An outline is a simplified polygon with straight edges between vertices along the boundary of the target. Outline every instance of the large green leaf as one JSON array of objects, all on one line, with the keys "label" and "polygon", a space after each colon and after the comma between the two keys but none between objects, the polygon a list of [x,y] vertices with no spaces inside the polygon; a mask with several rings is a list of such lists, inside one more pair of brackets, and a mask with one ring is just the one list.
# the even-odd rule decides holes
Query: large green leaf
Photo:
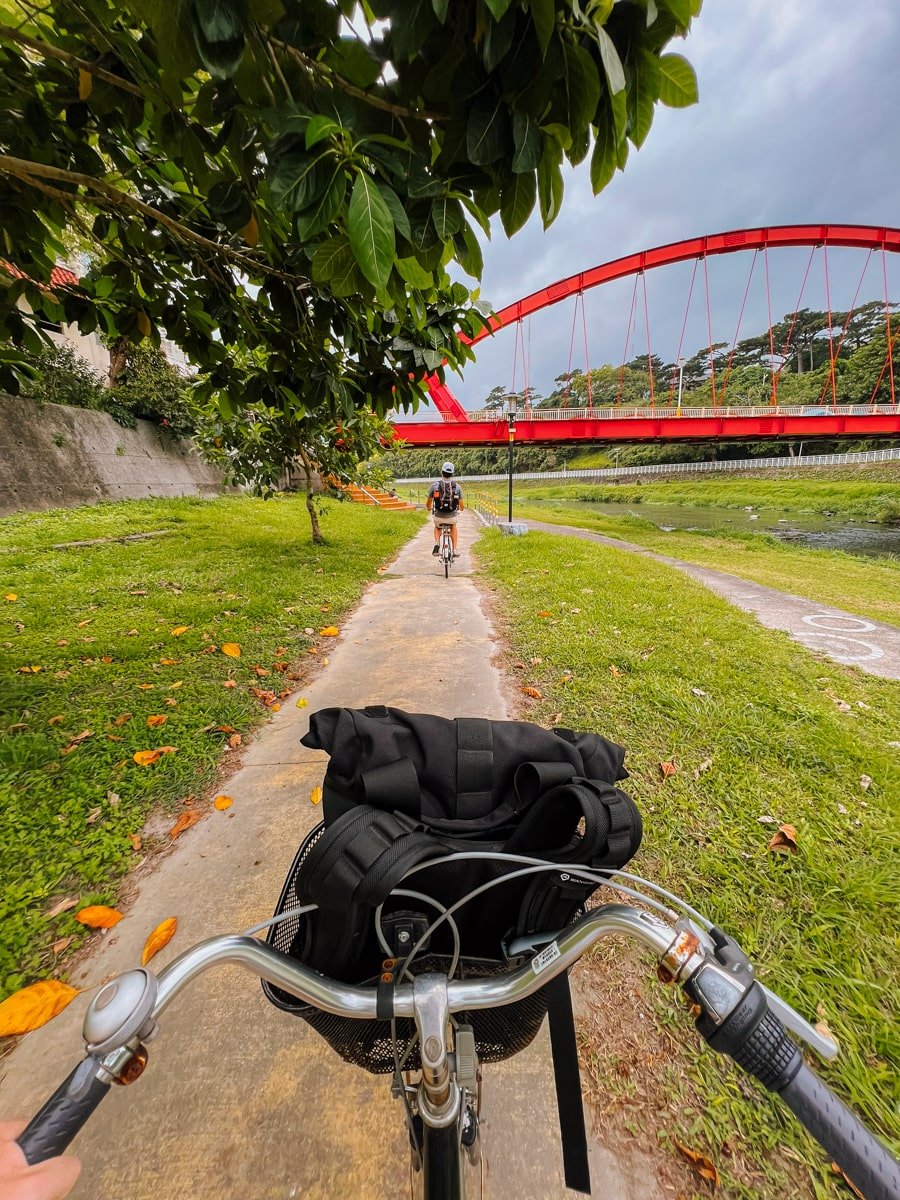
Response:
[{"label": "large green leaf", "polygon": [[597,130],[590,166],[591,185],[595,196],[608,185],[612,178],[616,169],[618,160],[618,149],[615,123],[611,109],[604,106]]},{"label": "large green leaf", "polygon": [[595,63],[589,54],[580,45],[566,43],[564,47],[564,64],[570,126],[574,130],[584,130],[594,119],[600,95],[600,79]]},{"label": "large green leaf", "polygon": [[657,0],[658,5],[672,14],[681,26],[686,28],[690,23],[692,17],[698,9],[691,0]]},{"label": "large green leaf", "polygon": [[395,258],[395,233],[393,220],[386,202],[373,179],[364,172],[359,172],[353,187],[348,213],[348,231],[351,249],[363,274],[378,290],[386,286]]},{"label": "large green leaf", "polygon": [[332,117],[317,115],[311,118],[306,126],[305,137],[305,142],[307,150],[311,149],[319,142],[334,135],[342,132],[342,128]]},{"label": "large green leaf", "polygon": [[598,42],[600,53],[610,92],[614,94],[623,90],[626,85],[625,74],[621,59],[615,45],[606,30],[601,27],[595,31]]},{"label": "large green leaf", "polygon": [[433,275],[422,268],[414,258],[405,258],[396,260],[394,265],[403,280],[412,287],[423,290],[433,287],[434,283]]},{"label": "large green leaf", "polygon": [[690,106],[699,100],[696,76],[692,67],[685,58],[677,54],[661,55],[658,61],[659,77],[659,99],[667,106],[677,108]]},{"label": "large green leaf", "polygon": [[467,128],[467,149],[469,160],[476,165],[488,165],[498,160],[509,149],[509,124],[506,106],[502,98],[493,96],[483,96],[477,100],[470,110]]},{"label": "large green leaf", "polygon": [[476,236],[471,227],[467,223],[461,233],[456,235],[454,239],[459,263],[467,274],[476,279],[480,279],[483,271],[483,259],[480,245]]},{"label": "large green leaf", "polygon": [[513,134],[515,153],[512,162],[513,173],[534,172],[540,161],[542,150],[542,140],[538,122],[527,113],[516,111],[513,116]]},{"label": "large green leaf", "polygon": [[297,218],[297,230],[301,240],[305,242],[325,230],[336,218],[343,203],[346,191],[346,180],[342,163],[334,167],[329,181],[324,190],[314,203]]},{"label": "large green leaf", "polygon": [[542,56],[546,55],[556,24],[556,17],[554,0],[530,0],[530,9]]},{"label": "large green leaf", "polygon": [[312,261],[312,277],[314,282],[327,285],[337,296],[347,296],[358,290],[355,283],[358,270],[355,258],[347,237],[343,234],[328,239],[318,247]]},{"label": "large green leaf", "polygon": [[628,118],[628,108],[627,93],[623,91],[609,96],[615,126],[617,143],[617,164],[619,168],[624,170],[628,156],[628,142],[627,138]]},{"label": "large green leaf", "polygon": [[501,202],[500,215],[504,230],[508,237],[512,237],[527,221],[534,207],[536,198],[536,184],[534,172],[515,174],[509,184],[504,187],[501,193]]},{"label": "large green leaf", "polygon": [[379,180],[378,185],[380,191],[390,212],[396,231],[409,242],[411,239],[411,228],[408,215],[396,192],[387,184]]},{"label": "large green leaf", "polygon": [[245,44],[244,25],[246,14],[242,0],[192,0],[191,12],[195,44],[205,67],[212,75],[222,78],[230,77],[237,70],[243,55]]},{"label": "large green leaf", "polygon": [[304,210],[317,199],[325,185],[324,156],[314,156],[301,151],[290,151],[276,160],[268,177],[272,202],[275,207],[297,212]]},{"label": "large green leaf", "polygon": [[563,195],[564,183],[561,169],[562,149],[554,139],[546,139],[542,160],[537,172],[538,194],[540,209],[545,230],[554,221],[560,210]]},{"label": "large green leaf", "polygon": [[493,16],[495,21],[500,21],[503,17],[509,8],[511,0],[485,0],[486,5]]},{"label": "large green leaf", "polygon": [[659,70],[657,57],[650,52],[642,51],[635,59],[632,65],[632,74],[628,89],[628,110],[630,118],[630,137],[635,146],[639,149],[647,137],[654,115],[654,106],[659,94]]},{"label": "large green leaf", "polygon": [[324,60],[338,75],[359,87],[366,88],[371,86],[381,75],[381,65],[373,56],[367,46],[355,38],[342,38],[327,48]]},{"label": "large green leaf", "polygon": [[462,228],[463,220],[462,210],[458,200],[443,195],[432,202],[431,218],[437,234],[441,241],[445,241]]},{"label": "large green leaf", "polygon": [[483,61],[487,71],[493,72],[509,51],[515,34],[516,24],[514,12],[508,12],[501,21],[489,22],[483,45]]}]

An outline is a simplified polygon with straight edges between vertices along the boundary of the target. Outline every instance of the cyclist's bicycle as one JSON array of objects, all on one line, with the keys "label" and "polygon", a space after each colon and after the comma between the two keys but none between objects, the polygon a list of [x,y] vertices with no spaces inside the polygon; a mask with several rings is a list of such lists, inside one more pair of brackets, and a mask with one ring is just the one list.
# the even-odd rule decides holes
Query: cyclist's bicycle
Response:
[{"label": "cyclist's bicycle", "polygon": [[[157,1035],[162,1014],[185,987],[207,969],[226,963],[244,966],[272,986],[339,1020],[391,1021],[395,1070],[392,1091],[402,1102],[409,1131],[413,1181],[425,1200],[463,1200],[467,1178],[480,1179],[481,1073],[470,1015],[524,1001],[571,967],[593,944],[610,935],[626,935],[654,951],[662,980],[679,984],[699,1011],[697,1029],[712,1049],[724,1054],[778,1095],[868,1200],[900,1199],[900,1164],[804,1062],[785,1025],[825,1057],[834,1057],[838,1047],[756,980],[752,965],[736,942],[672,894],[631,874],[580,869],[580,873],[639,901],[641,905],[616,902],[591,910],[557,934],[523,939],[509,947],[510,961],[518,968],[501,975],[454,980],[459,948],[445,973],[410,974],[410,964],[435,928],[446,921],[454,931],[453,914],[474,892],[442,910],[402,961],[387,959],[380,986],[358,986],[326,978],[253,936],[316,906],[288,910],[238,936],[219,936],[192,947],[157,975],[145,968],[130,970],[104,986],[93,999],[84,1021],[85,1057],[17,1139],[31,1164],[63,1152],[114,1083],[131,1083],[147,1064],[146,1044]],[[559,871],[564,865],[521,856],[506,856],[524,871]],[[412,1021],[413,1037],[404,1051],[398,1043],[395,1029],[402,1018]],[[413,1045],[419,1067],[414,1073],[405,1069]]]},{"label": "cyclist's bicycle", "polygon": [[449,524],[439,524],[440,535],[439,548],[439,560],[442,564],[444,569],[445,578],[449,578],[449,572],[453,561],[454,555],[451,531],[453,527]]}]

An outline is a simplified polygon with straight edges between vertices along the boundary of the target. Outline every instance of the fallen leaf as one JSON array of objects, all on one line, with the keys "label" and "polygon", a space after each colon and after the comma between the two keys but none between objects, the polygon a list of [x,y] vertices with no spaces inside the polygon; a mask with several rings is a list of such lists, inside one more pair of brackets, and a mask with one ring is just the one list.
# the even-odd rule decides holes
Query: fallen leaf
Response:
[{"label": "fallen leaf", "polygon": [[843,700],[838,698],[834,698],[834,702],[838,710],[842,712],[848,712],[852,711],[850,704]]},{"label": "fallen leaf", "polygon": [[177,626],[171,630],[171,635],[175,637],[181,636],[181,635],[189,630],[190,626]]},{"label": "fallen leaf", "polygon": [[175,747],[165,746],[150,750],[144,750],[135,752],[132,758],[137,765],[146,766],[156,763],[163,755],[175,752]]},{"label": "fallen leaf", "polygon": [[335,626],[327,626],[319,629],[320,636],[329,637],[335,637],[339,636],[339,628]]},{"label": "fallen leaf", "polygon": [[715,1188],[719,1183],[719,1175],[717,1169],[710,1159],[701,1153],[685,1146],[676,1139],[675,1144],[678,1150],[693,1167],[701,1178],[711,1182]]},{"label": "fallen leaf", "polygon": [[178,838],[180,834],[198,822],[201,815],[199,811],[195,809],[187,809],[180,814],[177,820],[169,832],[170,838],[174,840]]},{"label": "fallen leaf", "polygon": [[276,703],[270,706],[273,713],[280,711],[281,707],[280,703]]},{"label": "fallen leaf", "polygon": [[125,713],[121,714],[112,721],[113,725],[119,727],[125,724],[130,720],[132,715],[129,711]]},{"label": "fallen leaf", "polygon": [[130,637],[137,636],[139,631],[135,628],[130,629],[124,636]]},{"label": "fallen leaf", "polygon": [[89,928],[96,929],[111,928],[123,919],[123,914],[108,906],[88,906],[74,914],[74,919]]},{"label": "fallen leaf", "polygon": [[621,677],[623,674],[622,670],[617,666],[615,664],[611,664],[609,668],[610,673],[615,677]]},{"label": "fallen leaf", "polygon": [[868,791],[873,781],[871,777],[866,774],[861,774],[859,782],[863,791]]},{"label": "fallen leaf", "polygon": [[165,724],[168,719],[166,715],[152,715],[147,717],[146,723],[149,728],[158,728]]},{"label": "fallen leaf", "polygon": [[110,664],[113,660],[111,656],[107,655],[102,656],[100,661],[106,664]]},{"label": "fallen leaf", "polygon": [[526,695],[535,699],[543,699],[543,694],[536,688],[528,686],[523,686],[521,690]]},{"label": "fallen leaf", "polygon": [[178,680],[169,685],[171,690],[175,690],[180,688],[184,685],[182,680]]},{"label": "fallen leaf", "polygon": [[165,947],[175,934],[177,927],[177,918],[171,917],[159,923],[146,939],[141,956],[141,965],[145,966],[159,951]]},{"label": "fallen leaf", "polygon": [[326,668],[329,664],[330,660],[327,656],[322,659],[322,665]]},{"label": "fallen leaf", "polygon": [[822,1006],[820,1004],[817,1009],[817,1013],[820,1019],[814,1024],[814,1028],[823,1036],[831,1040],[836,1042],[837,1040],[833,1032],[829,1026],[823,1014]]},{"label": "fallen leaf", "polygon": [[527,669],[525,662],[517,662],[513,664],[513,670],[519,670],[523,671]]},{"label": "fallen leaf", "polygon": [[48,719],[48,725],[53,726],[58,725],[62,723],[64,719],[64,715],[58,715]]},{"label": "fallen leaf", "polygon": [[205,649],[201,652],[205,654],[210,654],[218,652],[218,646],[215,644],[211,644],[204,648]]},{"label": "fallen leaf", "polygon": [[57,646],[63,647],[69,645],[68,639],[59,639],[56,643]]},{"label": "fallen leaf", "polygon": [[310,800],[313,805],[317,805],[321,803],[323,794],[321,786],[317,786],[312,789],[310,796]]},{"label": "fallen leaf", "polygon": [[700,697],[706,697],[707,693],[702,689],[698,687],[692,687],[691,690],[693,695]]},{"label": "fallen leaf", "polygon": [[274,670],[282,673],[287,672],[290,664],[286,661],[274,661],[273,664],[273,668]]},{"label": "fallen leaf", "polygon": [[87,626],[93,622],[94,618],[89,618],[77,623],[77,628],[83,628]]},{"label": "fallen leaf", "polygon": [[171,706],[177,706],[178,702],[175,698],[169,697],[163,699],[164,704]]},{"label": "fallen leaf", "polygon": [[863,1193],[859,1190],[837,1163],[833,1162],[830,1164],[832,1173],[843,1177],[844,1181],[854,1194],[861,1200],[865,1200]]},{"label": "fallen leaf", "polygon": [[170,658],[163,658],[159,661],[162,666],[177,665],[181,661],[180,659]]},{"label": "fallen leaf", "polygon": [[543,664],[543,657],[535,656],[530,659],[531,664],[536,666]]},{"label": "fallen leaf", "polygon": [[312,636],[314,633],[314,629],[311,627],[304,627],[304,634],[307,636]]},{"label": "fallen leaf", "polygon": [[214,801],[214,806],[218,811],[223,811],[230,807],[233,803],[233,799],[226,795],[218,795]]},{"label": "fallen leaf", "polygon": [[307,653],[311,655],[318,655],[318,647],[311,647],[307,649]]},{"label": "fallen leaf", "polygon": [[241,656],[241,650],[239,644],[235,643],[226,643],[221,646],[222,653],[227,656],[236,658]]},{"label": "fallen leaf", "polygon": [[135,589],[137,590],[132,590],[128,593],[134,596],[144,596],[148,595],[148,591],[143,589]]},{"label": "fallen leaf", "polygon": [[326,612],[331,610],[331,604],[324,604],[320,606],[320,611]]},{"label": "fallen leaf", "polygon": [[64,747],[61,753],[66,754],[71,753],[79,745],[86,740],[94,735],[92,730],[84,730],[73,738],[68,745]]},{"label": "fallen leaf", "polygon": [[59,939],[51,944],[51,951],[55,954],[62,953],[74,940],[74,935],[70,935],[70,936]]},{"label": "fallen leaf", "polygon": [[251,668],[257,676],[261,677],[265,677],[269,675],[270,671],[260,666],[256,665]]},{"label": "fallen leaf", "polygon": [[5,600],[9,602],[15,602],[18,598],[17,594],[11,592],[5,594]]},{"label": "fallen leaf", "polygon": [[297,700],[296,705],[297,708],[302,709],[308,706],[308,698],[301,698]]},{"label": "fallen leaf", "polygon": [[282,646],[275,650],[275,657],[280,658],[288,652],[287,648]]},{"label": "fallen leaf", "polygon": [[770,815],[763,815],[757,818],[758,823],[765,824],[776,824],[775,818]]},{"label": "fallen leaf", "polygon": [[659,764],[663,780],[675,775],[679,771],[674,761],[668,760]]},{"label": "fallen leaf", "polygon": [[788,824],[783,824],[773,836],[768,847],[771,851],[781,853],[793,853],[797,852],[797,832],[795,826]]},{"label": "fallen leaf", "polygon": [[18,668],[16,673],[25,674],[36,674],[41,672],[43,668],[40,666],[30,666],[26,665]]},{"label": "fallen leaf", "polygon": [[242,739],[241,734],[235,733],[228,738],[229,745],[232,749],[236,748],[241,745]]},{"label": "fallen leaf", "polygon": [[46,915],[49,920],[71,909],[76,907],[78,902],[76,898],[70,897],[66,897],[53,905]]},{"label": "fallen leaf", "polygon": [[155,685],[145,683],[137,685],[138,690],[154,690]]},{"label": "fallen leaf", "polygon": [[694,779],[699,779],[700,775],[710,769],[713,762],[713,758],[707,758],[700,763],[695,769],[693,773]]},{"label": "fallen leaf", "polygon": [[92,824],[97,821],[102,813],[102,806],[96,806],[90,810],[85,819],[86,824]]},{"label": "fallen leaf", "polygon": [[541,610],[536,614],[540,618],[549,618],[553,616],[552,612],[548,610]]},{"label": "fallen leaf", "polygon": [[110,789],[106,795],[106,799],[110,806],[114,808],[118,806],[120,802],[120,795]]},{"label": "fallen leaf", "polygon": [[236,732],[236,728],[232,725],[228,724],[223,724],[221,725],[213,726],[208,728],[218,732],[229,733]]},{"label": "fallen leaf", "polygon": [[32,984],[14,993],[0,1004],[0,1037],[20,1035],[41,1027],[63,1010],[78,994],[78,990],[58,980],[46,980]]},{"label": "fallen leaf", "polygon": [[140,852],[143,845],[141,834],[130,834],[129,839],[134,852]]}]

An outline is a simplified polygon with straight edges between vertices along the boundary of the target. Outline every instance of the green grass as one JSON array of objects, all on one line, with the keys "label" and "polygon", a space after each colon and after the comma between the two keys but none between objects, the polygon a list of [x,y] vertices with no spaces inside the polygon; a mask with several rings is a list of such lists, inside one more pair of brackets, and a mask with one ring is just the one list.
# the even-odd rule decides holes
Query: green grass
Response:
[{"label": "green grass", "polygon": [[684,531],[664,532],[651,522],[637,517],[606,516],[602,513],[579,511],[574,504],[521,504],[516,512],[523,518],[584,528],[703,566],[721,570],[794,595],[798,595],[877,620],[900,625],[900,559],[854,556],[841,551],[816,550],[783,543],[771,535],[722,530],[716,533]]},{"label": "green grass", "polygon": [[[823,664],[671,568],[606,547],[535,533],[518,540],[488,532],[478,546],[498,603],[522,684],[538,688],[545,698],[529,706],[531,719],[600,732],[628,747],[628,784],[645,817],[645,840],[635,866],[681,894],[739,938],[769,984],[807,1016],[821,1012],[841,1041],[842,1055],[823,1075],[880,1135],[900,1146],[900,879],[896,867],[900,841],[900,684]],[[794,1154],[808,1167],[818,1196],[839,1195],[822,1154],[785,1114],[710,1053],[701,1053],[678,999],[662,992],[649,1004],[659,1027],[680,1031],[641,1072],[664,1073],[664,1112],[653,1112],[652,1125],[662,1139],[706,1148],[722,1173],[725,1196],[777,1198],[791,1187]],[[783,857],[766,849],[773,830],[760,816],[795,825],[799,852]],[[611,1090],[641,1089],[641,1078],[626,1080],[612,1071],[604,1080]],[[663,781],[659,763],[674,760],[678,773]],[[604,986],[603,975],[591,974],[592,987]],[[865,774],[873,781],[866,792],[859,783]]]},{"label": "green grass", "polygon": [[[330,504],[322,523],[328,546],[313,547],[303,499],[289,496],[265,502],[235,496],[214,501],[184,499],[130,502],[13,517],[0,521],[0,803],[3,831],[0,852],[2,944],[0,948],[0,997],[39,976],[58,971],[47,947],[56,939],[84,933],[69,911],[53,920],[46,915],[56,897],[72,896],[89,903],[112,900],[117,879],[136,858],[130,840],[154,806],[175,811],[189,794],[203,795],[227,753],[228,736],[213,727],[228,724],[244,735],[266,719],[265,702],[248,690],[296,688],[322,626],[339,623],[378,568],[415,530],[422,518],[410,513],[383,513],[348,504]],[[54,551],[51,544],[163,529],[171,533],[150,540]],[[131,760],[135,751],[164,745],[178,747],[155,765],[141,768]],[[241,645],[241,658],[228,658],[217,648],[230,641]],[[150,715],[166,715],[163,728],[147,728]],[[92,734],[67,754],[65,748],[86,729]],[[272,670],[275,659],[292,664],[289,673]],[[41,667],[38,674],[19,674],[22,666]]]},{"label": "green grass", "polygon": [[638,483],[631,482],[590,484],[586,481],[523,484],[522,496],[531,499],[564,499],[597,502],[611,501],[630,504],[653,503],[708,507],[741,508],[749,506],[786,512],[832,513],[857,519],[867,519],[886,524],[900,522],[900,469],[892,482],[873,480],[826,480],[798,475],[792,479],[743,477],[675,479]]}]

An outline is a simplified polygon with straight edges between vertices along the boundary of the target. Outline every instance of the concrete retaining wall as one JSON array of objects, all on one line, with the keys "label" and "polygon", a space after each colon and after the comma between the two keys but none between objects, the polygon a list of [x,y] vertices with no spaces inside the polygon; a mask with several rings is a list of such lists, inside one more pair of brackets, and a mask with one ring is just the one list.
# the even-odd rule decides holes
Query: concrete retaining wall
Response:
[{"label": "concrete retaining wall", "polygon": [[0,395],[0,515],[109,500],[190,495],[213,496],[225,490],[220,474],[186,442],[170,436],[149,422],[139,421],[135,430],[122,427],[106,413],[52,404],[41,405],[30,399]]}]

